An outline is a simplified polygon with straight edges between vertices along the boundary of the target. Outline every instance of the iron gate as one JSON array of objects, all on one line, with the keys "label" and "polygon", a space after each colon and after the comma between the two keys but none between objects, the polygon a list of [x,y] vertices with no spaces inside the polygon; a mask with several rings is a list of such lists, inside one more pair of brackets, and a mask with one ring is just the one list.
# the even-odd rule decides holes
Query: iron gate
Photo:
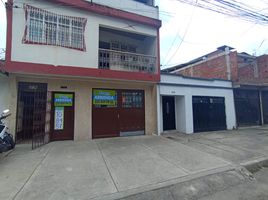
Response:
[{"label": "iron gate", "polygon": [[262,100],[263,116],[263,120],[264,124],[268,124],[268,91],[262,91]]},{"label": "iron gate", "polygon": [[225,103],[225,98],[223,97],[218,97],[198,96],[194,96],[192,97],[193,103],[193,114],[194,128],[194,132],[214,131],[219,130],[226,130],[226,124]]},{"label": "iron gate", "polygon": [[32,145],[32,149],[37,148],[49,142],[50,119],[51,97],[51,93],[47,91],[47,84],[41,83],[30,83],[20,82],[18,86],[17,124],[16,129],[16,142],[27,141],[31,141]]},{"label": "iron gate", "polygon": [[261,123],[261,118],[260,103],[259,92],[260,91],[256,90],[234,89],[234,97],[236,113],[237,122],[238,126],[243,126],[260,125]]}]

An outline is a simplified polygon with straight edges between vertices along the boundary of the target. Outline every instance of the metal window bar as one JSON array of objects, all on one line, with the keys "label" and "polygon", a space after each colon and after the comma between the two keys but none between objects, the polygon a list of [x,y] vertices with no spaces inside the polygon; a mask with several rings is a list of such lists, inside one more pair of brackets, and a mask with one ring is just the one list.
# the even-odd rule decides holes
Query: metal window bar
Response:
[{"label": "metal window bar", "polygon": [[84,18],[66,16],[60,15],[50,12],[37,8],[27,5],[26,9],[28,13],[27,16],[26,26],[28,27],[25,38],[27,42],[34,43],[40,43],[48,45],[52,45],[71,48],[85,50],[84,37],[84,30],[86,19]]},{"label": "metal window bar", "polygon": [[99,49],[99,68],[102,69],[107,69],[123,71],[139,72],[150,73],[152,74],[157,73],[156,59],[157,58],[153,56],[134,53],[117,51],[113,50],[101,49]]},{"label": "metal window bar", "polygon": [[35,97],[33,119],[33,132],[32,145],[32,149],[35,149],[44,145],[48,143],[49,141],[50,121],[51,101],[51,92],[47,92],[41,91],[35,93]]}]

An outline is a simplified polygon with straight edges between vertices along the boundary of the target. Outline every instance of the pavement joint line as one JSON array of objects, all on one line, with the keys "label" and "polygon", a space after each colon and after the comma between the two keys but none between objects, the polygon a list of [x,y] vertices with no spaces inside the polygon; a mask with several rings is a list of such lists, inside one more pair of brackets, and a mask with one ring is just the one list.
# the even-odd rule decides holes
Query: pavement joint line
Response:
[{"label": "pavement joint line", "polygon": [[[215,157],[215,159],[220,160],[224,162],[229,165],[233,164],[231,163],[233,162],[230,162],[222,158],[216,156],[212,154],[196,148],[191,146],[189,146],[180,142],[181,141],[171,140],[174,142],[179,143],[186,146],[201,152],[209,155]],[[207,145],[208,144],[201,143],[199,142],[195,142],[203,145]],[[210,145],[207,146],[209,146],[215,149],[216,149],[216,148]],[[166,139],[168,139],[167,137]],[[224,150],[223,148],[222,150]]]},{"label": "pavement joint line", "polygon": [[253,160],[252,160],[240,163],[240,166],[247,167],[252,165],[256,165],[266,162],[268,162],[268,156],[265,156],[256,158]]},{"label": "pavement joint line", "polygon": [[147,146],[144,144],[139,144],[141,145],[148,149],[153,153],[158,156],[162,159],[166,161],[177,168],[181,169],[181,170],[187,174],[191,174],[191,171],[188,170],[173,163],[169,161],[169,160],[162,156],[158,153],[153,150],[153,149],[148,146]]},{"label": "pavement joint line", "polygon": [[[193,142],[196,143],[208,146],[212,148],[225,151],[231,153],[235,153],[233,152],[230,150],[229,150],[222,148],[213,146],[210,144],[206,144],[201,142],[195,141]],[[220,143],[220,144],[224,146],[229,147],[236,149],[238,149],[240,148],[235,147],[231,146],[232,145],[228,146],[224,144]],[[241,149],[239,150],[244,150],[246,149]],[[246,150],[247,151],[249,152],[251,151]]]},{"label": "pavement joint line", "polygon": [[[205,138],[205,140],[209,140],[215,143],[221,144],[221,145],[229,147],[227,146],[229,146],[236,149],[245,151],[250,152],[258,153],[262,156],[266,156],[265,155],[261,153],[257,150],[251,149],[250,150],[244,147],[239,147],[235,146],[232,144],[227,144],[220,141],[218,141],[215,139]],[[204,143],[202,143],[198,142],[201,144],[202,144]],[[204,144],[204,145],[208,145],[206,144]],[[194,142],[196,142],[195,140]]]},{"label": "pavement joint line", "polygon": [[53,147],[50,147],[43,158],[41,160],[34,169],[23,185],[21,187],[16,193],[12,199],[13,200],[15,200],[18,195],[23,189],[30,180],[36,171],[41,165],[43,162],[47,157],[49,153]]},{"label": "pavement joint line", "polygon": [[204,172],[199,172],[171,179],[156,183],[153,183],[148,185],[130,189],[113,193],[103,195],[96,197],[90,198],[90,200],[115,200],[124,198],[138,194],[139,194],[150,191],[168,187],[177,184],[185,182],[207,176],[215,174],[220,173],[236,170],[237,170],[236,166],[230,165],[227,166],[223,166],[218,168],[202,171]]},{"label": "pavement joint line", "polygon": [[119,191],[119,190],[116,184],[111,172],[107,164],[107,162],[104,157],[103,153],[100,146],[99,146],[98,142],[95,142],[97,145],[99,152],[100,150],[101,155],[106,167],[108,172],[110,176],[117,191],[118,193]]}]

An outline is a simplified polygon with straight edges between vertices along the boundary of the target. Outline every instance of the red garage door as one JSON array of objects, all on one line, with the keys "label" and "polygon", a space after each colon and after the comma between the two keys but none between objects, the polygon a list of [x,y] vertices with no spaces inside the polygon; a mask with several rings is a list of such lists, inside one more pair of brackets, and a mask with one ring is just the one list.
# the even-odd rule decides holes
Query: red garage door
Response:
[{"label": "red garage door", "polygon": [[123,90],[101,89],[93,89],[92,94],[92,111],[93,133],[93,138],[117,137],[121,136],[136,135],[143,135],[145,132],[145,120],[144,97],[144,91],[140,90]]}]

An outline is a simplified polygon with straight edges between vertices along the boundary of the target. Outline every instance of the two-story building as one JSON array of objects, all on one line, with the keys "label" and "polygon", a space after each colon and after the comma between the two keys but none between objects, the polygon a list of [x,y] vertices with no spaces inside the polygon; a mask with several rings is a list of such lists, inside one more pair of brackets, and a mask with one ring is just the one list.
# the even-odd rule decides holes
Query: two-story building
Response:
[{"label": "two-story building", "polygon": [[46,1],[41,0],[8,0],[6,5],[7,15],[7,36],[6,63],[4,70],[9,73],[9,87],[11,97],[9,102],[9,106],[13,115],[14,122],[10,125],[12,132],[16,133],[16,141],[34,138],[41,143],[45,140],[65,140],[69,139],[82,140],[94,138],[113,137],[128,135],[136,135],[151,134],[157,131],[156,102],[156,84],[160,79],[159,44],[159,29],[161,25],[158,8],[154,4],[153,0],[53,0]]}]

